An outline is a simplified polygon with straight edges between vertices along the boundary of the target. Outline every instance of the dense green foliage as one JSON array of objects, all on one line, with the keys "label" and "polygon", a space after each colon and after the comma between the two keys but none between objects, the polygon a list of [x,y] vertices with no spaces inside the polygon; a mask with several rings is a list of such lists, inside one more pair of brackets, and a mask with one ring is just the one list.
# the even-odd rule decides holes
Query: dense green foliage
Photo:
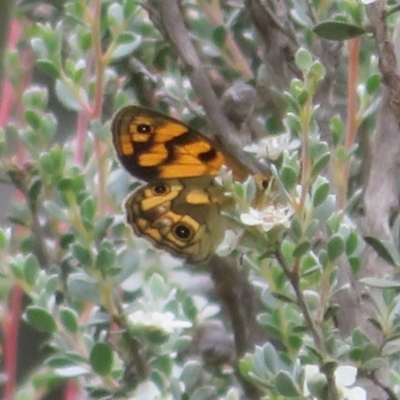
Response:
[{"label": "dense green foliage", "polygon": [[[30,398],[74,378],[90,398],[169,399],[341,399],[364,395],[341,380],[338,371],[351,365],[350,375],[358,371],[357,387],[380,379],[376,372],[384,367],[382,384],[399,397],[398,349],[398,281],[363,276],[364,292],[378,287],[383,299],[364,320],[369,318],[381,336],[379,344],[359,326],[348,332],[337,323],[337,313],[347,314],[336,298],[362,270],[367,245],[357,219],[365,154],[357,139],[349,139],[349,121],[345,117],[351,86],[346,90],[348,61],[344,43],[323,38],[345,40],[361,35],[359,74],[352,97],[356,96],[355,128],[369,137],[374,127],[381,82],[373,41],[365,34],[365,6],[356,0],[288,2],[278,10],[276,2],[192,0],[180,2],[181,12],[173,25],[160,1],[75,0],[58,3],[22,2],[13,12],[23,30],[18,49],[6,53],[6,74],[14,89],[16,108],[2,134],[2,164],[19,193],[0,235],[3,308],[13,286],[18,284],[29,299],[22,318],[49,336],[43,349],[43,361],[15,389],[16,399]],[[254,210],[250,205],[255,193],[252,178],[240,185],[222,171],[222,181],[239,205],[229,218],[248,233],[240,240],[229,235],[220,254],[226,254],[230,264],[219,276],[213,264],[194,267],[153,248],[146,240],[133,236],[125,224],[121,206],[126,195],[139,184],[119,166],[111,145],[110,123],[113,113],[128,103],[151,106],[209,133],[219,125],[210,116],[210,92],[196,81],[204,71],[223,117],[230,119],[242,141],[257,157],[271,157],[269,138],[286,133],[286,142],[279,141],[271,165],[283,204],[290,212],[290,220],[275,210]],[[392,266],[400,265],[396,239],[387,243],[371,236],[365,239]],[[348,269],[352,279],[342,281],[339,270]],[[33,78],[27,81],[27,59],[31,60]],[[269,217],[280,223],[271,231]],[[179,26],[184,19],[186,31]]]}]

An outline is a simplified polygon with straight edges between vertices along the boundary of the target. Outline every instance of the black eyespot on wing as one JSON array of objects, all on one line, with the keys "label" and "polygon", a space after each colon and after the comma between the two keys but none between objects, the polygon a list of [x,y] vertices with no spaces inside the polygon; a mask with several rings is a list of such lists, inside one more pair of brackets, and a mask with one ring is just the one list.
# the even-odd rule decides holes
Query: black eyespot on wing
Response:
[{"label": "black eyespot on wing", "polygon": [[191,238],[192,234],[192,229],[189,227],[183,224],[178,224],[173,228],[173,232],[176,237],[180,240],[184,241],[188,241]]},{"label": "black eyespot on wing", "polygon": [[157,185],[153,186],[152,190],[155,196],[156,195],[164,195],[169,193],[170,189],[171,188],[167,185],[161,183],[159,184],[155,184]]},{"label": "black eyespot on wing", "polygon": [[152,129],[151,130],[151,125],[147,124],[139,124],[137,127],[137,131],[140,133],[151,133]]}]

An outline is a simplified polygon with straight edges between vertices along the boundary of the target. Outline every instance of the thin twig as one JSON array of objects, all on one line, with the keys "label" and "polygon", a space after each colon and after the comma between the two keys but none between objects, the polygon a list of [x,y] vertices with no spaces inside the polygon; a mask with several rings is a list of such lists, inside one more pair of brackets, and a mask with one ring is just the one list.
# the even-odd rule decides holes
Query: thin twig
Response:
[{"label": "thin twig", "polygon": [[191,40],[178,4],[177,0],[149,0],[147,7],[150,17],[155,25],[164,36],[175,48],[188,73],[193,88],[201,99],[203,106],[210,121],[213,125],[215,129],[214,134],[216,141],[222,143],[225,149],[244,164],[253,173],[261,173],[269,176],[268,169],[256,161],[253,157],[246,153],[241,149],[238,132],[233,125],[226,117],[222,111],[217,97],[212,87],[210,80]]},{"label": "thin twig", "polygon": [[272,12],[270,8],[268,8],[265,4],[264,9],[266,13],[275,27],[279,31],[291,41],[293,45],[297,45],[297,42],[295,36],[292,31],[290,31],[288,26],[283,26],[285,25],[281,24],[277,16]]},{"label": "thin twig", "polygon": [[366,7],[370,21],[371,29],[373,33],[379,58],[379,67],[382,74],[383,81],[388,88],[389,96],[389,105],[394,114],[398,124],[400,127],[400,77],[397,72],[397,61],[393,43],[388,36],[387,24],[386,21],[387,15],[384,1],[377,1],[367,6]]},{"label": "thin twig", "polygon": [[[243,74],[244,78],[249,79],[254,77],[251,67],[236,42],[231,31],[226,31],[225,45],[223,49],[219,49],[222,58],[231,65],[231,67]],[[221,8],[219,0],[211,2],[207,0],[199,0],[198,3],[209,20],[215,27],[224,26],[223,14]]]},{"label": "thin twig", "polygon": [[298,275],[291,270],[279,248],[275,253],[276,258],[289,280],[295,292],[298,304],[303,313],[304,318],[310,330],[317,348],[324,354],[325,350],[321,336],[311,316],[307,306],[302,292],[299,283],[299,279]]},{"label": "thin twig", "polygon": [[[301,289],[299,280],[298,269],[294,268],[291,270],[279,248],[275,253],[276,258],[289,280],[295,293],[298,304],[302,312],[307,325],[310,331],[319,354],[321,355],[320,364],[323,364],[326,360],[327,353],[319,330],[315,324],[307,306]],[[330,369],[324,372],[327,380],[328,388],[331,400],[338,400],[339,396],[334,375],[334,370]]]},{"label": "thin twig", "polygon": [[[345,150],[349,153],[355,142],[357,131],[357,91],[359,58],[360,38],[358,37],[350,41],[349,46],[348,86],[347,115],[345,143]],[[341,209],[345,208],[346,198],[347,200],[347,189],[350,167],[350,159],[347,159],[342,168],[338,177],[338,186],[339,190],[338,197],[338,205]]]},{"label": "thin twig", "polygon": [[[257,327],[255,317],[254,296],[252,296],[253,289],[248,285],[247,278],[241,271],[238,271],[237,266],[227,260],[214,255],[209,262],[211,274],[218,295],[224,305],[228,311],[234,335],[235,347],[238,360],[244,355],[246,351],[253,349],[255,344],[251,339],[255,337],[254,333]],[[242,386],[246,394],[246,398],[255,400],[260,398],[260,394],[257,388],[243,377],[237,367],[235,366],[236,375]]]}]

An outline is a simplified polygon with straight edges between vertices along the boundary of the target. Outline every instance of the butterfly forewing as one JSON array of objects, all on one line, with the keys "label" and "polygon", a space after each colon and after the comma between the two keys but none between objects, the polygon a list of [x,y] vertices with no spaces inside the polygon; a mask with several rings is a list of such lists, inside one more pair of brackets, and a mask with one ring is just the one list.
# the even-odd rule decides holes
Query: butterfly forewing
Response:
[{"label": "butterfly forewing", "polygon": [[112,126],[113,142],[119,159],[126,170],[138,178],[150,182],[156,178],[182,178],[202,176],[206,175],[215,176],[225,163],[232,170],[237,178],[242,179],[248,176],[247,168],[200,133],[190,128],[181,122],[156,111],[136,106],[126,106],[115,115]]}]

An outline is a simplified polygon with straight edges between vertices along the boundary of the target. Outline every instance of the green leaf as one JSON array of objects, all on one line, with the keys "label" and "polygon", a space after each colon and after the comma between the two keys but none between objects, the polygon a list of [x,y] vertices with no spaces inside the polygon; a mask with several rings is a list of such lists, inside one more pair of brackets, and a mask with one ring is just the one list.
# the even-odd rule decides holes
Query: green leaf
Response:
[{"label": "green leaf", "polygon": [[20,257],[16,257],[15,259],[10,261],[8,265],[12,273],[16,279],[21,280],[25,279],[23,271],[24,264],[22,258]]},{"label": "green leaf", "polygon": [[36,64],[45,72],[54,78],[58,78],[59,76],[59,69],[56,65],[55,63],[50,60],[46,59],[40,59],[36,61]]},{"label": "green leaf", "polygon": [[119,272],[115,275],[113,275],[113,280],[116,285],[120,284],[128,278],[132,276],[132,275],[138,268],[140,260],[139,253],[136,251],[131,251],[126,253],[122,263],[119,264]]},{"label": "green leaf", "polygon": [[142,43],[142,37],[138,35],[135,36],[133,33],[124,33],[118,37],[117,42],[119,43],[116,47],[112,55],[112,59],[115,60],[125,57],[132,54]]},{"label": "green leaf", "polygon": [[293,253],[293,257],[298,258],[302,257],[310,248],[311,247],[311,243],[308,241],[304,241],[298,245],[294,250]]},{"label": "green leaf", "polygon": [[301,48],[296,52],[295,57],[295,62],[297,67],[302,71],[306,71],[310,69],[313,63],[313,59],[311,53],[307,50],[303,48]]},{"label": "green leaf", "polygon": [[326,153],[322,155],[321,155],[315,162],[312,168],[312,172],[311,173],[313,178],[317,177],[324,168],[328,165],[330,158],[330,153]]},{"label": "green leaf", "polygon": [[153,368],[155,368],[167,376],[170,376],[172,372],[172,369],[174,365],[173,363],[173,359],[170,354],[168,354],[163,356],[159,355],[156,360],[152,363]]},{"label": "green leaf", "polygon": [[49,55],[49,53],[46,45],[43,39],[39,37],[35,37],[30,40],[30,44],[32,49],[39,59],[44,59],[44,60],[48,59]]},{"label": "green leaf", "polygon": [[184,399],[182,390],[183,391],[184,389],[181,385],[179,380],[178,380],[172,376],[170,378],[170,390],[172,394],[174,400],[180,400]]},{"label": "green leaf", "polygon": [[50,216],[60,221],[68,221],[69,219],[68,215],[65,209],[61,208],[58,204],[52,201],[44,201],[43,206],[46,213]]},{"label": "green leaf", "polygon": [[36,130],[40,129],[41,125],[41,116],[39,116],[38,112],[34,110],[26,110],[24,113],[24,117],[25,121],[29,124],[32,129]]},{"label": "green leaf", "polygon": [[196,390],[190,398],[190,400],[213,400],[217,398],[218,397],[216,392],[215,391],[214,387],[210,386],[204,386],[197,389]]},{"label": "green leaf", "polygon": [[399,288],[400,286],[400,281],[397,281],[393,279],[378,278],[372,277],[368,277],[360,279],[360,283],[361,283],[365,285],[377,288],[383,288],[381,289],[388,288]]},{"label": "green leaf", "polygon": [[367,32],[361,27],[357,25],[352,24],[344,22],[332,20],[322,22],[314,27],[313,31],[319,36],[329,40],[335,40],[339,41],[346,40],[362,35]]},{"label": "green leaf", "polygon": [[376,74],[369,76],[366,82],[366,89],[368,94],[370,95],[374,95],[379,88],[380,88],[382,83],[382,79],[380,74]]},{"label": "green leaf", "polygon": [[4,153],[5,147],[5,133],[4,129],[0,128],[0,156]]},{"label": "green leaf", "polygon": [[129,18],[133,15],[136,10],[138,6],[136,1],[133,0],[123,1],[124,12],[125,18]]},{"label": "green leaf", "polygon": [[74,366],[81,363],[85,363],[86,359],[76,353],[74,354],[69,353],[68,355],[59,355],[59,354],[52,356],[46,360],[46,365],[52,368],[58,368]]},{"label": "green leaf", "polygon": [[74,71],[72,75],[71,76],[73,79],[74,83],[79,84],[80,84],[83,78],[84,78],[87,71],[87,65],[85,60],[83,59],[81,59],[77,61],[74,66]]},{"label": "green leaf", "polygon": [[107,21],[109,26],[114,27],[123,25],[124,21],[124,11],[121,5],[115,2],[114,2],[108,7],[107,14]]},{"label": "green leaf", "polygon": [[296,171],[291,167],[287,165],[284,165],[281,170],[280,172],[280,176],[283,183],[287,189],[291,189],[296,185],[298,176]]},{"label": "green leaf", "polygon": [[248,376],[249,372],[251,372],[253,368],[253,364],[252,357],[251,355],[247,353],[240,359],[239,364],[239,369],[240,371],[243,376]]},{"label": "green leaf", "polygon": [[59,239],[60,247],[65,250],[66,249],[76,240],[75,235],[72,233],[69,232],[61,235],[60,235]]},{"label": "green leaf", "polygon": [[53,317],[49,312],[44,309],[37,306],[28,306],[25,313],[27,320],[32,326],[41,331],[49,333],[53,333],[57,328],[56,323]]},{"label": "green leaf", "polygon": [[39,158],[41,168],[48,174],[52,176],[56,175],[62,172],[65,165],[65,154],[60,147],[55,147],[48,153],[42,153]]},{"label": "green leaf", "polygon": [[70,366],[59,368],[55,368],[54,371],[57,375],[58,376],[67,379],[72,378],[76,378],[84,375],[88,375],[89,373],[87,367],[79,366],[80,365],[76,365],[74,366]]},{"label": "green leaf", "polygon": [[107,240],[107,241],[102,242],[101,247],[97,255],[95,268],[102,272],[104,276],[113,268],[115,263],[116,257],[116,253],[112,243]]},{"label": "green leaf", "polygon": [[192,321],[196,319],[198,315],[198,311],[195,303],[193,297],[189,296],[186,296],[183,301],[182,304],[182,309],[184,313],[185,316]]},{"label": "green leaf", "polygon": [[87,266],[91,266],[92,264],[92,256],[90,250],[86,247],[85,247],[80,244],[76,243],[72,245],[72,253],[74,256],[82,265]]},{"label": "green leaf", "polygon": [[28,191],[28,195],[29,199],[32,204],[36,204],[39,195],[40,195],[42,187],[42,181],[40,177],[36,175],[29,184]]},{"label": "green leaf", "polygon": [[4,230],[0,228],[0,250],[5,250],[8,245],[8,238]]},{"label": "green leaf", "polygon": [[181,380],[184,384],[187,391],[190,391],[199,382],[201,378],[201,374],[203,373],[202,366],[198,361],[188,361],[184,366],[181,375]]},{"label": "green leaf", "polygon": [[110,374],[112,369],[113,361],[113,355],[112,351],[110,347],[107,343],[102,343],[100,342],[95,344],[90,354],[90,363],[94,371],[101,376],[105,376]]},{"label": "green leaf", "polygon": [[335,260],[342,255],[345,249],[345,246],[343,238],[339,235],[338,236],[337,234],[332,236],[328,242],[327,247],[328,256],[331,262]]},{"label": "green leaf", "polygon": [[79,44],[81,48],[84,53],[90,51],[88,50],[92,48],[92,36],[90,31],[86,31],[88,32],[83,32],[78,36]]},{"label": "green leaf", "polygon": [[154,296],[156,298],[161,299],[165,299],[165,298],[168,294],[169,290],[164,279],[160,274],[154,273],[150,278],[148,283],[151,290],[151,292]]},{"label": "green leaf", "polygon": [[[288,337],[287,341],[291,348],[291,349],[300,350],[303,344],[303,341],[300,335],[294,334],[290,334],[292,335],[288,335]],[[307,328],[305,328],[305,331],[307,331]]]},{"label": "green leaf", "polygon": [[216,28],[215,28],[213,32],[213,41],[216,46],[221,49],[225,47],[226,40],[228,32],[227,31],[224,26],[220,26]]},{"label": "green leaf", "polygon": [[35,285],[36,280],[40,271],[40,267],[39,263],[37,259],[34,255],[29,255],[25,262],[24,269],[23,271],[25,280],[31,287]]},{"label": "green leaf", "polygon": [[96,281],[90,277],[86,274],[81,272],[77,272],[69,275],[68,277],[67,284],[68,290],[71,295],[85,301],[91,301],[95,303],[100,303],[100,297],[98,291],[98,287]]},{"label": "green leaf", "polygon": [[310,94],[308,90],[305,89],[299,93],[297,97],[298,104],[302,107],[306,104],[310,96]]},{"label": "green leaf", "polygon": [[345,133],[345,128],[342,120],[340,116],[338,115],[334,115],[330,120],[330,128],[332,132],[332,136],[333,144],[336,148],[339,144],[343,142],[343,138]]},{"label": "green leaf", "polygon": [[395,252],[395,249],[393,249],[393,244],[389,242],[385,242],[371,236],[364,236],[364,239],[366,243],[370,245],[381,258],[391,265],[395,266],[398,264],[396,261],[398,258]]},{"label": "green leaf", "polygon": [[53,296],[56,292],[59,287],[60,282],[60,278],[59,275],[55,274],[50,274],[52,275],[47,275],[47,281],[45,287],[46,292],[50,295]]},{"label": "green leaf", "polygon": [[277,390],[281,395],[291,397],[295,397],[300,396],[301,392],[293,379],[287,371],[279,371],[275,378],[275,386]]},{"label": "green leaf", "polygon": [[280,366],[279,357],[277,352],[273,345],[271,343],[267,342],[267,343],[263,345],[263,350],[265,365],[267,366],[268,370],[274,373],[278,371]]},{"label": "green leaf", "polygon": [[360,328],[357,328],[353,330],[351,334],[351,338],[353,346],[357,347],[365,345],[369,340],[364,333]]},{"label": "green leaf", "polygon": [[79,317],[75,310],[70,308],[69,308],[64,307],[60,309],[60,318],[63,325],[69,332],[73,333],[77,333],[79,328]]},{"label": "green leaf", "polygon": [[361,261],[360,257],[349,257],[348,260],[351,267],[352,272],[355,274],[357,274],[360,270],[361,265]]},{"label": "green leaf", "polygon": [[96,218],[94,222],[94,235],[96,239],[97,242],[101,241],[107,234],[108,229],[111,227],[114,222],[114,217],[110,215],[103,215],[96,217]]},{"label": "green leaf", "polygon": [[346,252],[347,256],[349,256],[353,254],[357,249],[359,244],[359,240],[357,234],[353,232],[351,232],[347,238],[346,243]]},{"label": "green leaf", "polygon": [[315,208],[322,204],[326,199],[328,196],[330,188],[329,183],[325,182],[320,184],[313,195],[313,200],[312,198],[313,203],[313,207]]},{"label": "green leaf", "polygon": [[80,207],[80,213],[82,220],[83,223],[87,231],[91,231],[93,228],[94,220],[96,212],[96,204],[93,198],[91,197],[87,197],[81,202]]},{"label": "green leaf", "polygon": [[388,365],[388,360],[382,357],[374,357],[376,358],[372,358],[364,363],[363,362],[362,369],[364,370],[375,371],[383,367],[387,367]]},{"label": "green leaf", "polygon": [[312,65],[310,71],[310,76],[313,78],[314,82],[319,82],[323,79],[324,79],[326,72],[324,65],[318,60],[315,60]]},{"label": "green leaf", "polygon": [[318,256],[320,263],[323,267],[326,267],[329,261],[327,251],[325,249],[321,249]]},{"label": "green leaf", "polygon": [[55,90],[57,96],[61,103],[67,108],[74,111],[82,111],[82,105],[79,99],[86,104],[88,103],[88,99],[86,93],[82,87],[75,86],[76,92],[72,90],[71,86],[76,85],[70,81],[70,86],[58,78],[56,81]]}]

